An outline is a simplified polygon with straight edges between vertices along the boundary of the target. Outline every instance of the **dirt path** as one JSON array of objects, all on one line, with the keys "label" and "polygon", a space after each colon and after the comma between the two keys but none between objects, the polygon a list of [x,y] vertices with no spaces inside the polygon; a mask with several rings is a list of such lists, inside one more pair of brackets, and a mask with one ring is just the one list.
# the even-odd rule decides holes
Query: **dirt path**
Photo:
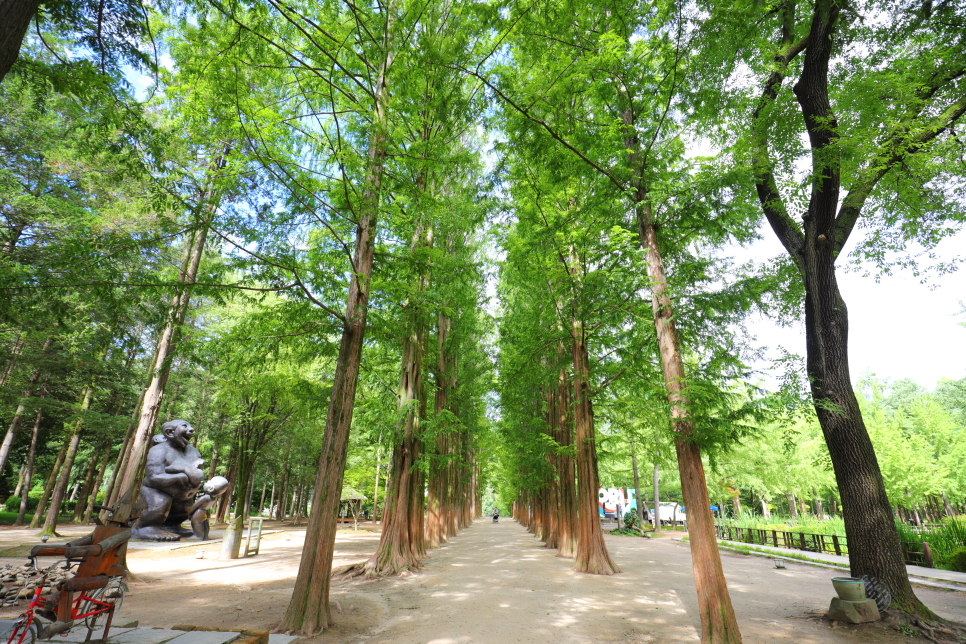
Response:
[{"label": "dirt path", "polygon": [[[626,644],[699,642],[689,548],[668,538],[650,539],[606,536],[608,547],[623,573],[608,578],[571,572],[572,561],[558,558],[518,524],[506,518],[497,525],[481,519],[449,543],[431,553],[420,572],[404,577],[368,581],[336,579],[333,584],[335,627],[306,642],[316,644],[468,644],[621,642]],[[180,623],[229,628],[272,628],[287,606],[301,553],[304,527],[265,537],[260,556],[234,561],[217,561],[217,545],[202,544],[174,551],[139,551],[131,554],[130,565],[139,577],[118,618],[120,624],[137,619],[142,626],[168,627]],[[813,617],[825,611],[833,593],[829,579],[837,572],[793,563],[785,570],[774,569],[771,559],[724,554],[724,564],[745,644],[817,644],[926,642],[896,632],[881,624],[834,628]],[[375,550],[379,534],[368,532],[339,532],[335,566],[361,561]],[[916,591],[929,606],[946,617],[966,623],[966,594],[921,588]]]},{"label": "dirt path", "polygon": [[[558,558],[515,522],[505,520],[498,524],[479,522],[433,553],[422,572],[406,579],[381,581],[377,587],[352,589],[344,584],[348,602],[381,604],[383,618],[372,634],[357,640],[369,644],[471,644],[521,642],[533,643],[646,642],[674,643],[700,641],[689,548],[672,540],[607,537],[608,547],[624,573],[608,577],[578,574],[569,569],[573,562]],[[826,622],[808,618],[824,613],[833,594],[829,578],[837,574],[821,568],[792,564],[785,570],[775,569],[769,559],[724,554],[725,569],[746,644],[785,642],[808,644],[859,642],[909,642],[913,639],[877,625],[831,629]],[[966,620],[966,595],[924,589],[919,596],[945,617]]]}]

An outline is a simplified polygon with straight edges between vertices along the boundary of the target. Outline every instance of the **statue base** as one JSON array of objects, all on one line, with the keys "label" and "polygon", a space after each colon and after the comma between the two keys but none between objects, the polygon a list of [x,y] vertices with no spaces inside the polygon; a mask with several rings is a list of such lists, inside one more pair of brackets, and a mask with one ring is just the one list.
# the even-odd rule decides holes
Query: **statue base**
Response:
[{"label": "statue base", "polygon": [[872,622],[880,620],[880,615],[874,599],[869,598],[859,601],[847,601],[837,597],[832,599],[826,618],[834,620],[855,624]]}]

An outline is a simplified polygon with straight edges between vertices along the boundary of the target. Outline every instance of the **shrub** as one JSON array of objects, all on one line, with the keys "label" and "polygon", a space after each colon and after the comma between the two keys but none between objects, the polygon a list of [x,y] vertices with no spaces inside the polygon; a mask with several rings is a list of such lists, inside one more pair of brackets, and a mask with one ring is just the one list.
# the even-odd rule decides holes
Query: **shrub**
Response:
[{"label": "shrub", "polygon": [[[10,512],[19,512],[21,497],[11,496],[7,498],[5,505],[5,509]],[[29,495],[27,501],[27,511],[31,512],[35,510],[39,504],[39,492],[38,495]]]},{"label": "shrub", "polygon": [[966,547],[959,547],[945,560],[946,567],[951,570],[959,572],[966,572]]}]

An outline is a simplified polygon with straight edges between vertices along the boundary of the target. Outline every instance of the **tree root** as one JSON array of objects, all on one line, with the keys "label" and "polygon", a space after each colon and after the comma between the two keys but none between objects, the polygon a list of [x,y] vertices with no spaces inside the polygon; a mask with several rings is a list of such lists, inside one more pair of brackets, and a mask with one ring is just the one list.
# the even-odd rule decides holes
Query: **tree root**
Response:
[{"label": "tree root", "polygon": [[347,580],[362,577],[366,579],[378,579],[410,573],[417,572],[421,566],[415,565],[409,565],[388,571],[381,571],[369,560],[367,561],[348,565],[333,570],[332,577],[342,580]]},{"label": "tree root", "polygon": [[966,625],[961,624],[942,619],[928,620],[906,612],[892,610],[887,613],[885,622],[897,631],[908,633],[912,631],[937,644],[966,644]]}]

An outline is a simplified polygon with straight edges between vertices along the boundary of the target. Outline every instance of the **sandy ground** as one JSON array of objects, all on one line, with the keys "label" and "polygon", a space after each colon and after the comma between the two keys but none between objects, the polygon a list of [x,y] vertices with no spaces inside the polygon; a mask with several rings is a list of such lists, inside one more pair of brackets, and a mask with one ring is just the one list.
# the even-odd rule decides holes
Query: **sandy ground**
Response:
[{"label": "sandy ground", "polygon": [[[514,521],[506,519],[496,524],[483,519],[431,554],[419,572],[403,577],[369,581],[336,579],[332,588],[336,622],[332,629],[308,641],[320,644],[464,644],[621,642],[625,644],[699,642],[699,625],[688,546],[668,538],[652,539],[607,536],[607,545],[623,573],[606,577],[573,573],[570,561],[558,558]],[[134,551],[128,563],[138,577],[117,618],[120,625],[137,619],[141,626],[167,627],[184,623],[237,629],[274,627],[287,605],[298,565],[305,528],[290,528],[286,532],[264,536],[260,555],[236,561],[217,561],[217,544],[201,544],[173,551]],[[724,554],[722,558],[745,643],[752,644],[787,642],[807,644],[926,642],[924,638],[907,636],[881,623],[859,626],[831,625],[820,618],[834,593],[829,580],[837,572],[790,562],[785,570],[774,569],[771,559]],[[378,533],[345,531],[339,533],[335,563],[336,567],[365,559],[377,545]],[[966,623],[966,593],[919,588],[916,593],[941,616]]]}]

